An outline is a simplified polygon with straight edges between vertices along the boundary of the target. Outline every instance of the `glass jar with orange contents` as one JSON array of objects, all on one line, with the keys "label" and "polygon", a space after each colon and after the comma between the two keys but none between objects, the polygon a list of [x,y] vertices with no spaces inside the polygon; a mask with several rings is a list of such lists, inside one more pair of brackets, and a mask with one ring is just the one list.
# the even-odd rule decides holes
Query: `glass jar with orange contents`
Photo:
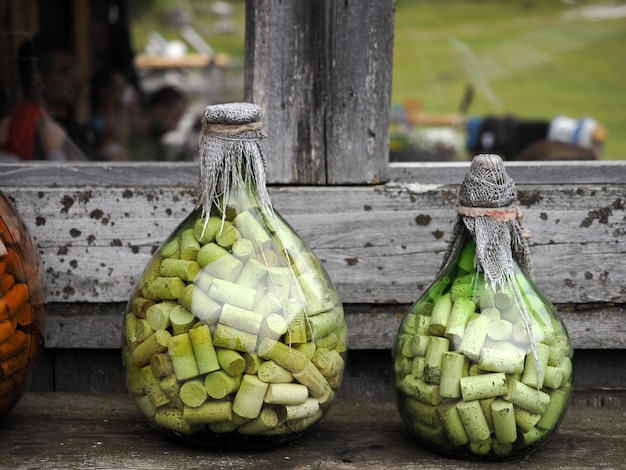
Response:
[{"label": "glass jar with orange contents", "polygon": [[41,259],[35,242],[21,217],[5,196],[0,192],[0,416],[4,415],[14,408],[21,398],[31,382],[38,359],[43,348],[45,321],[45,283]]}]

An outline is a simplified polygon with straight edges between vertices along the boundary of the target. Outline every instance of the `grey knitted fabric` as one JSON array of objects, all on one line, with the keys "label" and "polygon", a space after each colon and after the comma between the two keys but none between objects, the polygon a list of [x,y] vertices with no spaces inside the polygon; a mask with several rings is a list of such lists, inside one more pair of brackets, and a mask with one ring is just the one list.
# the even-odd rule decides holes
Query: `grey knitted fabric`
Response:
[{"label": "grey knitted fabric", "polygon": [[[513,276],[513,258],[528,273],[532,275],[528,246],[519,219],[515,217],[500,219],[491,215],[471,216],[459,214],[453,230],[448,250],[444,258],[442,269],[464,239],[464,235],[469,234],[475,241],[478,261],[487,279],[494,288],[500,288],[504,286],[508,278]],[[511,207],[517,196],[514,182],[505,171],[504,163],[498,155],[480,154],[473,158],[470,169],[459,189],[459,203],[461,207],[494,209]]]},{"label": "grey knitted fabric", "polygon": [[263,210],[273,212],[266,186],[266,176],[265,159],[260,141],[265,137],[262,128],[263,111],[259,106],[249,103],[230,103],[210,106],[205,109],[203,120],[203,133],[199,143],[200,159],[200,187],[199,202],[205,214],[209,212],[212,205],[225,209],[221,206],[228,198],[230,191],[246,190],[257,194]]}]

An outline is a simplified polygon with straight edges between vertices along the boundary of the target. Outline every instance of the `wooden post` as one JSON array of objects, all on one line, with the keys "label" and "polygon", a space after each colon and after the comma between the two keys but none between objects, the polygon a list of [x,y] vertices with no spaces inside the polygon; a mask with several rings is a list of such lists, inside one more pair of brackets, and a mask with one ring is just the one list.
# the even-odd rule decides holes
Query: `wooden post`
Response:
[{"label": "wooden post", "polygon": [[265,126],[268,136],[265,143],[269,182],[297,184],[377,184],[387,179],[394,16],[394,1],[328,0],[247,0],[245,99],[263,107],[266,114]]}]

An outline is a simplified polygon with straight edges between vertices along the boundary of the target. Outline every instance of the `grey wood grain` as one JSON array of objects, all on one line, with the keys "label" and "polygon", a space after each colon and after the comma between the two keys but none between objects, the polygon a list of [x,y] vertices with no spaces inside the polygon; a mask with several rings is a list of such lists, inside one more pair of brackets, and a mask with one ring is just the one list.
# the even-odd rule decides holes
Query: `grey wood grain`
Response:
[{"label": "grey wood grain", "polygon": [[245,99],[260,105],[266,111],[266,155],[268,162],[268,181],[275,183],[315,184],[376,183],[387,179],[388,132],[390,119],[391,82],[394,12],[393,2],[336,2],[332,0],[283,2],[279,0],[261,0],[247,3]]},{"label": "grey wood grain", "polygon": [[[453,470],[486,468],[486,464],[452,459],[439,456],[423,448],[408,434],[392,401],[357,401],[339,400],[314,429],[292,443],[262,452],[242,451],[193,447],[168,438],[151,427],[126,394],[80,394],[55,392],[51,393],[28,393],[12,413],[4,421],[1,429],[3,466],[16,469],[85,468],[189,469],[204,468],[224,469],[271,468],[404,469],[417,467],[428,470]],[[623,468],[624,407],[619,405],[596,408],[575,404],[568,411],[558,433],[554,434],[542,448],[528,458],[506,462],[506,467],[512,469],[537,470],[546,468],[563,470],[604,468],[611,469]]]}]

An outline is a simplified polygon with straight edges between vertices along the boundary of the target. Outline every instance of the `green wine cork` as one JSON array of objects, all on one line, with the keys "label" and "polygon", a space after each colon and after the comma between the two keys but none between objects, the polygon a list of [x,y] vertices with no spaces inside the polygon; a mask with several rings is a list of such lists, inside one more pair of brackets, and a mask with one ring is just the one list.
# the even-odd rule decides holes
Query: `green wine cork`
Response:
[{"label": "green wine cork", "polygon": [[169,258],[173,257],[180,258],[180,241],[178,236],[171,239],[164,244],[161,249],[161,255],[165,258]]},{"label": "green wine cork", "polygon": [[214,346],[233,350],[241,352],[256,352],[257,336],[254,334],[245,332],[222,324],[218,324],[215,329],[213,337],[213,342]]},{"label": "green wine cork", "polygon": [[182,410],[168,406],[157,408],[154,418],[155,422],[160,426],[168,430],[187,435],[191,434],[195,431],[195,427],[193,426],[185,420]]},{"label": "green wine cork", "polygon": [[160,388],[170,401],[169,400],[168,406],[181,410],[184,408],[184,404],[182,402],[180,398],[180,387],[181,383],[176,377],[174,373],[173,373],[162,378],[159,383]]},{"label": "green wine cork", "polygon": [[257,298],[258,292],[257,290],[243,286],[221,279],[215,278],[211,284],[208,291],[208,294],[212,299],[221,304],[230,304],[250,311],[254,306]]},{"label": "green wine cork", "polygon": [[231,421],[233,416],[232,409],[232,405],[231,401],[219,402],[208,401],[198,407],[185,407],[183,412],[184,418],[188,423],[195,424],[207,424],[225,422]]},{"label": "green wine cork", "polygon": [[174,373],[174,368],[170,356],[166,353],[153,354],[150,360],[150,364],[154,376],[160,378],[168,376]]},{"label": "green wine cork", "polygon": [[264,331],[263,336],[275,339],[279,338],[288,332],[288,326],[287,322],[281,315],[277,314],[270,314],[263,318],[262,330]]},{"label": "green wine cork", "polygon": [[141,297],[136,297],[131,300],[131,304],[130,308],[131,312],[135,315],[136,318],[140,318],[145,319],[147,314],[147,310],[153,305],[155,304],[154,300]]},{"label": "green wine cork", "polygon": [[476,264],[477,262],[475,244],[473,243],[469,243],[464,246],[459,257],[458,265],[460,269],[468,273],[472,273],[476,271]]},{"label": "green wine cork", "polygon": [[479,375],[463,377],[460,380],[461,394],[464,401],[470,401],[480,399],[502,396],[507,394],[507,381],[505,373],[488,373]]},{"label": "green wine cork", "polygon": [[259,415],[263,404],[263,400],[268,387],[267,383],[263,382],[253,375],[244,375],[240,386],[233,401],[232,409],[238,415],[246,418],[253,419]]},{"label": "green wine cork", "polygon": [[496,440],[500,443],[507,444],[515,442],[517,437],[515,416],[513,404],[505,400],[499,398],[494,401],[491,406],[494,429]]},{"label": "green wine cork", "polygon": [[171,300],[178,299],[185,287],[184,281],[178,277],[158,277],[151,280],[147,280],[143,285],[141,290],[144,297],[153,300]]},{"label": "green wine cork", "polygon": [[134,339],[133,345],[135,346],[143,342],[150,336],[155,332],[150,326],[147,320],[143,319],[138,319],[133,323],[134,331],[132,335]]},{"label": "green wine cork", "polygon": [[195,260],[169,259],[164,259],[161,264],[160,269],[160,275],[163,277],[178,277],[185,281],[193,281],[199,272],[200,270],[200,266]]},{"label": "green wine cork", "polygon": [[166,350],[168,344],[171,338],[171,334],[166,330],[157,330],[144,341],[137,346],[132,352],[132,356],[133,362],[136,367],[142,367],[150,364],[151,357],[156,354],[161,353]]},{"label": "green wine cork", "polygon": [[247,374],[257,374],[260,367],[264,361],[255,353],[242,353],[242,357],[244,358],[245,362],[245,367],[244,372]]},{"label": "green wine cork", "polygon": [[451,444],[458,446],[468,443],[469,439],[464,427],[455,402],[447,402],[441,404],[438,409],[438,412],[446,430],[446,432]]},{"label": "green wine cork", "polygon": [[306,386],[313,397],[321,398],[327,395],[332,391],[326,379],[311,361],[307,360],[302,370],[292,372],[292,374],[298,382]]},{"label": "green wine cork", "polygon": [[158,379],[153,374],[150,365],[146,365],[140,369],[146,395],[148,396],[155,407],[166,405],[170,401],[160,387]]},{"label": "green wine cork", "polygon": [[247,260],[235,282],[237,285],[253,289],[257,289],[258,287],[263,281],[267,273],[266,266],[261,262],[253,258]]},{"label": "green wine cork", "polygon": [[450,294],[448,293],[438,298],[434,303],[429,329],[429,331],[432,335],[443,336],[445,332],[452,308],[452,303]]},{"label": "green wine cork", "polygon": [[[543,388],[543,384],[545,379],[546,371],[548,365],[551,347],[542,343],[538,343],[536,346],[538,361],[535,360],[535,355],[531,350],[527,356],[521,379],[522,382],[527,385],[534,388]],[[539,368],[536,367],[538,362]]]},{"label": "green wine cork", "polygon": [[244,332],[258,334],[262,323],[264,319],[262,315],[238,306],[227,303],[223,305],[221,314],[219,320],[220,324],[225,325]]},{"label": "green wine cork", "polygon": [[284,408],[286,414],[286,418],[288,421],[301,419],[317,415],[317,414],[320,409],[319,402],[314,398],[307,398],[302,404],[296,405],[289,405]]},{"label": "green wine cork", "polygon": [[166,329],[170,327],[169,312],[177,305],[175,301],[165,301],[156,303],[146,310],[146,320],[153,330]]},{"label": "green wine cork", "polygon": [[180,239],[180,256],[181,260],[190,260],[195,261],[200,248],[200,244],[198,242],[195,238],[193,229],[186,229],[181,232]]},{"label": "green wine cork", "polygon": [[233,244],[231,248],[232,254],[243,261],[246,261],[254,258],[255,254],[254,244],[250,240],[244,239],[237,239]]},{"label": "green wine cork", "polygon": [[457,277],[450,288],[449,292],[451,296],[451,300],[454,302],[455,300],[463,298],[464,299],[471,300],[474,294],[474,275],[465,275],[467,276]]},{"label": "green wine cork", "polygon": [[259,299],[254,307],[254,311],[264,316],[274,313],[282,312],[283,308],[282,301],[278,297],[278,296],[271,292],[267,292],[266,294]]},{"label": "green wine cork", "polygon": [[241,382],[241,376],[232,376],[221,370],[216,371],[206,375],[204,381],[204,386],[209,396],[215,399],[220,400],[228,395],[237,391]]},{"label": "green wine cork", "polygon": [[304,403],[309,394],[308,388],[304,385],[291,383],[270,383],[264,397],[264,401],[269,404],[288,405],[299,405]]},{"label": "green wine cork", "polygon": [[191,284],[186,286],[179,299],[179,304],[188,310],[200,320],[210,325],[214,324],[218,321],[221,311],[221,306],[202,291],[202,289],[195,285]]},{"label": "green wine cork", "polygon": [[226,250],[215,243],[207,243],[200,248],[197,257],[197,261],[202,268],[208,273],[218,278],[233,282],[235,281],[243,268],[243,262],[233,256]]},{"label": "green wine cork", "polygon": [[204,380],[198,378],[192,379],[182,384],[180,388],[180,397],[184,405],[195,408],[203,404],[208,397],[208,395],[204,385]]},{"label": "green wine cork", "polygon": [[411,417],[421,422],[422,423],[432,427],[438,427],[442,425],[441,420],[437,411],[437,406],[425,403],[411,397],[407,397],[404,403],[405,410]]},{"label": "green wine cork", "polygon": [[299,299],[295,298],[291,298],[286,301],[285,310],[286,320],[288,325],[286,342],[290,344],[301,344],[306,343],[310,340],[307,337],[307,319],[304,308]]},{"label": "green wine cork", "polygon": [[468,298],[457,298],[453,303],[447,325],[444,332],[444,336],[450,340],[458,348],[461,342],[466,326],[469,321],[471,316],[475,311],[475,304]]},{"label": "green wine cork", "polygon": [[531,387],[517,380],[508,380],[508,391],[505,397],[505,399],[522,408],[535,413],[542,414],[545,412],[550,402],[550,395],[540,390]]},{"label": "green wine cork", "polygon": [[[487,330],[487,335],[489,339],[502,341],[511,338],[513,330],[513,324],[508,321],[500,319],[493,319],[489,324]],[[497,312],[499,311],[493,309]]]},{"label": "green wine cork", "polygon": [[170,312],[169,318],[172,329],[173,334],[177,335],[188,332],[194,324],[196,320],[192,312],[191,312],[181,305],[176,305]]},{"label": "green wine cork", "polygon": [[515,419],[517,425],[522,431],[527,432],[534,428],[536,426],[542,415],[537,413],[534,413],[519,407],[515,405],[514,409]]},{"label": "green wine cork", "polygon": [[217,244],[224,248],[228,248],[232,246],[235,242],[241,238],[241,234],[239,232],[232,223],[228,221],[224,221],[223,225],[216,235],[216,240]]},{"label": "green wine cork", "polygon": [[564,379],[564,375],[562,370],[557,367],[547,366],[545,373],[544,385],[550,388],[555,389],[560,388],[563,383]]},{"label": "green wine cork", "polygon": [[470,360],[475,362],[479,360],[481,351],[487,336],[487,330],[490,319],[481,315],[474,319],[469,321],[465,331],[459,348]]},{"label": "green wine cork", "polygon": [[334,293],[323,277],[317,272],[312,271],[302,274],[297,277],[298,281],[303,293],[307,307],[307,314],[311,316],[331,310],[338,302]]},{"label": "green wine cork", "polygon": [[460,380],[464,373],[469,368],[469,363],[466,357],[462,354],[455,352],[445,352],[443,355],[441,368],[440,393],[442,397],[451,398],[457,398],[461,397]]},{"label": "green wine cork", "polygon": [[272,360],[281,366],[293,373],[294,372],[301,371],[305,366],[308,360],[305,354],[285,344],[268,338],[264,338],[259,342],[258,352],[259,356],[265,359]]},{"label": "green wine cork", "polygon": [[183,334],[172,336],[172,337],[168,345],[168,350],[171,357],[177,379],[183,381],[197,376],[200,374],[195,357],[191,341],[188,333],[183,333]]},{"label": "green wine cork", "polygon": [[135,396],[135,402],[138,408],[143,415],[147,417],[149,421],[154,421],[154,415],[155,417],[157,407],[154,404],[151,399],[148,395],[141,395],[139,396]]},{"label": "green wine cork", "polygon": [[442,362],[444,353],[448,351],[450,343],[449,339],[432,336],[430,339],[425,356],[424,379],[427,382],[436,384],[440,384]]},{"label": "green wine cork", "polygon": [[267,290],[275,294],[284,301],[288,300],[290,296],[290,291],[293,281],[293,273],[287,266],[272,266],[267,269],[268,274],[266,281]]},{"label": "green wine cork", "polygon": [[194,236],[198,242],[204,245],[211,242],[215,241],[216,234],[222,225],[222,221],[221,217],[213,216],[207,218],[201,218],[196,221],[194,225]]},{"label": "green wine cork", "polygon": [[410,370],[406,373],[410,374],[416,378],[423,379],[424,369],[425,365],[425,361],[424,357],[416,357],[411,361],[409,362],[410,366]]},{"label": "green wine cork", "polygon": [[491,433],[486,419],[478,400],[464,402],[462,401],[457,403],[456,407],[459,414],[466,433],[470,441],[485,441],[490,437]]},{"label": "green wine cork", "polygon": [[440,405],[442,398],[439,391],[439,386],[435,384],[429,384],[420,379],[415,378],[411,375],[407,375],[401,382],[401,389],[403,393],[420,401],[426,403],[433,405]]},{"label": "green wine cork", "polygon": [[428,346],[430,342],[430,336],[422,335],[406,335],[408,336],[404,342],[401,351],[402,355],[406,357],[421,357],[425,356]]},{"label": "green wine cork", "polygon": [[273,408],[263,407],[257,417],[243,424],[237,428],[237,431],[242,434],[259,435],[263,435],[267,434],[279,424],[279,419],[277,413]]},{"label": "green wine cork", "polygon": [[214,347],[210,330],[208,326],[203,324],[190,329],[188,333],[191,341],[198,368],[200,374],[205,374],[220,369],[220,365],[218,359],[217,354]]},{"label": "green wine cork", "polygon": [[216,353],[219,364],[224,371],[232,377],[242,375],[246,367],[245,359],[236,351],[230,349],[216,348]]},{"label": "green wine cork", "polygon": [[253,240],[256,244],[264,249],[271,246],[272,240],[270,234],[251,212],[245,211],[238,214],[233,221],[238,230],[243,234],[243,237],[249,240]]},{"label": "green wine cork", "polygon": [[492,398],[480,399],[479,402],[486,420],[488,424],[490,431],[493,432],[494,430],[493,419],[492,415],[491,404],[497,399],[493,396]]},{"label": "green wine cork", "polygon": [[484,371],[497,372],[502,372],[514,374],[522,373],[524,369],[524,362],[525,356],[522,350],[513,350],[490,348],[484,347],[481,351],[478,363],[479,368]]},{"label": "green wine cork", "polygon": [[259,367],[257,372],[259,379],[265,382],[272,383],[291,383],[294,379],[292,373],[288,370],[280,366],[273,361],[269,360],[263,362]]},{"label": "green wine cork", "polygon": [[554,390],[549,394],[550,400],[545,410],[537,425],[539,428],[551,431],[555,429],[565,412],[569,401],[569,393],[562,390]]}]

